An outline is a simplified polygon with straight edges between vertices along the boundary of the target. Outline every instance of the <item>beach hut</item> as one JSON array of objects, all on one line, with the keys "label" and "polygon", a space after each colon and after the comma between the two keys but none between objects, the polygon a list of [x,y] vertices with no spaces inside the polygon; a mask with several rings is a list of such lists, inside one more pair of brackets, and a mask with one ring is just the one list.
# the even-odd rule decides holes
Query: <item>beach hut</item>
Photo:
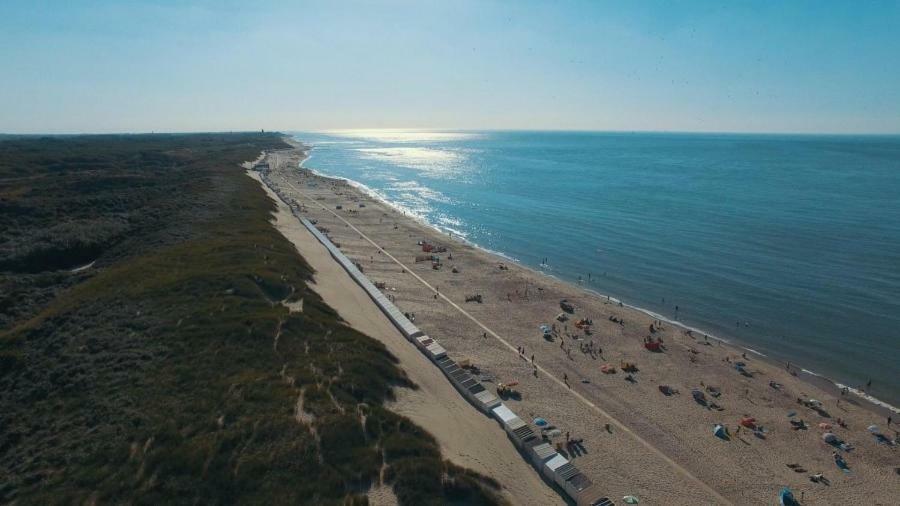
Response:
[{"label": "beach hut", "polygon": [[495,418],[500,422],[504,429],[517,447],[523,447],[524,443],[528,442],[536,438],[532,429],[520,418],[504,404],[500,403],[497,407],[493,408],[492,413]]},{"label": "beach hut", "polygon": [[475,405],[482,411],[486,413],[490,413],[495,408],[501,404],[501,401],[492,393],[486,390],[478,392],[473,395],[476,401]]},{"label": "beach hut", "polygon": [[442,346],[435,342],[426,348],[427,355],[433,360],[436,360],[447,355],[446,350]]},{"label": "beach hut", "polygon": [[449,378],[451,374],[461,369],[458,364],[451,360],[447,357],[443,357],[447,359],[442,362],[439,366],[448,377]]},{"label": "beach hut", "polygon": [[522,425],[511,432],[512,439],[514,444],[519,448],[524,450],[535,444],[539,440],[532,429],[522,421]]},{"label": "beach hut", "polygon": [[591,487],[592,483],[590,479],[573,466],[572,466],[575,473],[565,480],[563,487],[564,491],[573,499],[577,499],[581,494],[582,492]]},{"label": "beach hut", "polygon": [[541,473],[549,480],[556,483],[556,471],[563,466],[569,464],[569,461],[561,455],[557,454],[546,462],[544,464],[541,468]]},{"label": "beach hut", "polygon": [[535,467],[539,469],[548,461],[557,454],[556,450],[548,443],[542,441],[531,447],[531,457]]}]

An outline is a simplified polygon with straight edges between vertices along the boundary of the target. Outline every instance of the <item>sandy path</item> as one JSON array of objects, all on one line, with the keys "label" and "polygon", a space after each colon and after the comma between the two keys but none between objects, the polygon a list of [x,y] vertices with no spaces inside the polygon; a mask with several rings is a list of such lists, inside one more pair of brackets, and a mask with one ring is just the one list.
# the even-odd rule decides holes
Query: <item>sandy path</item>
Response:
[{"label": "sandy path", "polygon": [[[492,477],[502,484],[508,497],[513,504],[549,505],[564,503],[558,494],[545,484],[537,474],[518,453],[497,423],[482,415],[462,397],[431,362],[402,336],[365,293],[294,216],[283,202],[263,184],[264,188],[278,205],[274,220],[276,228],[295,245],[298,251],[315,270],[315,284],[311,287],[351,326],[382,342],[399,361],[401,366],[411,379],[419,386],[419,390],[397,389],[397,401],[387,406],[393,411],[408,417],[433,435],[440,443],[444,456],[455,463]],[[250,176],[262,183],[257,174],[250,172]]]}]

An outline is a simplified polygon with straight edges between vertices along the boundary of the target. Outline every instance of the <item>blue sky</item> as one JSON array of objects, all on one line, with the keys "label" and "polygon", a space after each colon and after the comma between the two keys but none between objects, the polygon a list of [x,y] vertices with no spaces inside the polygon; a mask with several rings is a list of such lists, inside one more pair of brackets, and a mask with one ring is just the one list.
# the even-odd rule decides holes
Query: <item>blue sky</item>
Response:
[{"label": "blue sky", "polygon": [[900,2],[856,1],[688,2],[370,1],[325,2],[185,1],[62,1],[0,1],[0,133],[83,132],[376,128],[651,130],[765,132],[900,133]]}]

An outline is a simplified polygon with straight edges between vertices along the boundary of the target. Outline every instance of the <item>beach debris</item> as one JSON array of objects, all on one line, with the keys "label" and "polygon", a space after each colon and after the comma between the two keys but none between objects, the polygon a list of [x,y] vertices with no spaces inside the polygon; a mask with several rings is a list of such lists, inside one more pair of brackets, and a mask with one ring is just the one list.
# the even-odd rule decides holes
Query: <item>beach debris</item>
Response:
[{"label": "beach debris", "polygon": [[829,431],[832,429],[832,425],[828,423],[824,422],[822,422],[818,424],[818,428],[824,430]]},{"label": "beach debris", "polygon": [[717,387],[709,385],[705,387],[706,390],[712,397],[717,398],[721,396],[721,390]]},{"label": "beach debris", "polygon": [[644,348],[655,353],[662,353],[663,349],[662,340],[655,340],[651,337],[648,336],[644,341]]},{"label": "beach debris", "polygon": [[816,473],[818,474],[811,475],[809,478],[811,482],[816,483],[821,483],[830,486],[830,480],[829,480],[821,473]]},{"label": "beach debris", "polygon": [[791,424],[793,430],[807,430],[808,426],[806,424],[803,420],[790,420],[790,424]]},{"label": "beach debris", "polygon": [[693,388],[691,392],[693,399],[699,404],[705,407],[707,407],[708,404],[704,393],[697,388]]},{"label": "beach debris", "polygon": [[770,381],[769,384],[770,387],[777,390],[781,390],[783,387],[783,385],[774,381]]},{"label": "beach debris", "polygon": [[726,427],[721,424],[715,424],[713,428],[713,434],[717,437],[725,441],[730,441],[730,436]]},{"label": "beach debris", "polygon": [[616,372],[616,367],[610,364],[604,364],[600,366],[600,368],[601,372],[605,374],[615,374]]},{"label": "beach debris", "polygon": [[567,321],[569,319],[568,315],[564,312],[560,312],[556,317],[556,320],[563,322]]},{"label": "beach debris", "polygon": [[572,314],[575,312],[575,306],[570,302],[566,299],[562,299],[559,304],[562,310],[567,313]]},{"label": "beach debris", "polygon": [[551,428],[547,427],[549,428],[542,429],[542,439],[548,439],[558,437],[562,435],[562,431],[557,428]]},{"label": "beach debris", "polygon": [[739,361],[738,361],[734,363],[734,368],[742,375],[746,377],[753,377],[753,374],[746,370],[746,363]]},{"label": "beach debris", "polygon": [[581,329],[589,329],[592,325],[593,324],[592,320],[584,318],[581,319],[575,322],[575,327]]},{"label": "beach debris", "polygon": [[548,325],[544,324],[543,324],[539,326],[539,330],[541,331],[544,338],[545,339],[551,341],[553,340],[552,329]]},{"label": "beach debris", "polygon": [[833,455],[834,461],[837,467],[845,473],[851,472],[849,466],[843,457],[835,452]]},{"label": "beach debris", "polygon": [[474,302],[481,303],[483,302],[483,298],[481,294],[474,294],[472,295],[467,295],[465,298],[465,302]]},{"label": "beach debris", "polygon": [[841,450],[849,452],[854,448],[849,444],[839,439],[835,434],[830,432],[827,432],[822,435],[822,439],[825,443],[830,445]]},{"label": "beach debris", "polygon": [[623,361],[620,363],[620,367],[623,371],[627,372],[632,373],[638,372],[638,369],[635,363],[631,362]]},{"label": "beach debris", "polygon": [[668,385],[659,385],[658,389],[663,395],[668,396],[674,395],[679,393],[678,390],[673,388]]},{"label": "beach debris", "polygon": [[498,396],[504,399],[510,398],[517,399],[515,400],[521,399],[521,395],[518,391],[513,388],[519,384],[516,380],[511,382],[503,383],[498,383],[496,389]]}]

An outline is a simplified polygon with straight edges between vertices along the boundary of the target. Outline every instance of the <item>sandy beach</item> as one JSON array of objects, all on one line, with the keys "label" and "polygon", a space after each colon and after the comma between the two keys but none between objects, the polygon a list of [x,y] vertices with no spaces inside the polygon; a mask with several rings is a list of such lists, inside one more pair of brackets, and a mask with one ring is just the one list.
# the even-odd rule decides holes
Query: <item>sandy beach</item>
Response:
[{"label": "sandy beach", "polygon": [[[270,179],[353,260],[357,261],[371,281],[380,283],[402,311],[414,315],[415,324],[439,341],[456,361],[468,360],[479,369],[481,381],[492,390],[497,382],[516,382],[519,395],[503,401],[524,418],[543,417],[562,432],[553,441],[612,499],[634,494],[645,504],[774,504],[781,488],[788,485],[803,504],[896,504],[900,495],[900,457],[895,446],[879,442],[867,428],[873,424],[891,441],[897,425],[887,426],[885,415],[849,396],[802,379],[784,366],[667,322],[657,322],[651,316],[460,242],[394,210],[341,180],[321,177],[297,166],[304,155],[299,149],[269,154]],[[516,504],[549,504],[561,501],[518,454],[496,423],[470,407],[428,360],[396,331],[281,203],[276,224],[315,268],[321,296],[352,326],[384,342],[421,390],[402,393],[393,409],[410,417],[437,437],[449,459],[498,479]],[[422,240],[441,249],[439,263],[416,260],[423,255]],[[826,431],[852,446],[852,450],[839,449],[822,441]],[[565,320],[557,319],[564,298],[575,307]],[[716,423],[728,428],[727,440],[712,434]],[[849,468],[846,472],[835,466],[834,451],[841,456]],[[591,321],[589,334],[574,324],[583,318]],[[540,325],[556,326],[551,336],[543,337]],[[635,365],[634,373],[621,370],[625,362]],[[739,424],[748,417],[759,430]],[[802,420],[806,428],[797,430],[791,423]],[[566,445],[566,439],[583,440],[580,445]],[[701,401],[694,399],[692,388],[702,393]],[[820,472],[827,482],[810,480]],[[800,404],[813,398],[822,404]],[[479,294],[482,302],[465,300]]]}]

